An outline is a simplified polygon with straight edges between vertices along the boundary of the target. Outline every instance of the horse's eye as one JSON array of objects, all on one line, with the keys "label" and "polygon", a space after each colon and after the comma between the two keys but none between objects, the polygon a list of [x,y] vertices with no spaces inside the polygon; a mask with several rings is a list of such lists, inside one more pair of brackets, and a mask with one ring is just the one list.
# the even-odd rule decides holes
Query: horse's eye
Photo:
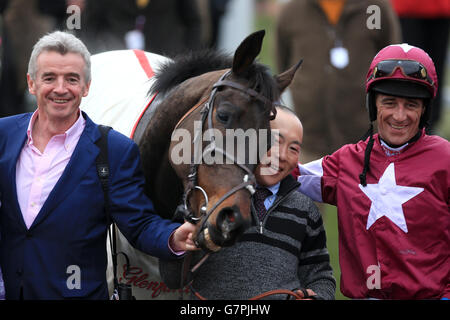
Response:
[{"label": "horse's eye", "polygon": [[222,111],[221,113],[221,111],[217,111],[216,116],[217,120],[224,124],[227,124],[229,120],[229,118],[230,118],[228,113]]}]

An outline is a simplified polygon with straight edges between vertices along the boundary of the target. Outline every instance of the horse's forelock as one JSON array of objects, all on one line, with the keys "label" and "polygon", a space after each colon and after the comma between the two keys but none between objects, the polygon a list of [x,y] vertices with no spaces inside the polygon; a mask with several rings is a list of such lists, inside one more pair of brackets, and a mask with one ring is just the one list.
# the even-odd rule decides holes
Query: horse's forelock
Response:
[{"label": "horse's forelock", "polygon": [[269,100],[273,102],[279,101],[281,94],[279,88],[275,79],[270,72],[270,69],[266,66],[259,63],[253,63],[244,76],[249,82],[249,87],[256,91]]},{"label": "horse's forelock", "polygon": [[256,90],[271,101],[275,101],[279,100],[281,94],[276,81],[270,72],[269,67],[259,64],[255,64],[255,68],[257,69],[256,73],[257,73],[255,81]]}]

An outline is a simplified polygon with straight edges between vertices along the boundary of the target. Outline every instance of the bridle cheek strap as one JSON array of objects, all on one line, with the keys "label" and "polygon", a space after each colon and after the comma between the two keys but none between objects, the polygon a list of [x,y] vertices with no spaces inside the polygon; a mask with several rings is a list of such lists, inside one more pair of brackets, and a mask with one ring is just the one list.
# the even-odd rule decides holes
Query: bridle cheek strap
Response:
[{"label": "bridle cheek strap", "polygon": [[[225,80],[221,78],[219,81],[214,84],[213,88],[217,88],[225,86],[226,87],[230,87],[238,90],[251,97],[264,103],[264,105],[269,105],[271,108],[271,115],[270,120],[271,120],[275,119],[276,113],[276,109],[274,103],[256,91],[250,88],[245,87],[239,83],[228,80]],[[227,75],[228,73],[224,74]]]}]

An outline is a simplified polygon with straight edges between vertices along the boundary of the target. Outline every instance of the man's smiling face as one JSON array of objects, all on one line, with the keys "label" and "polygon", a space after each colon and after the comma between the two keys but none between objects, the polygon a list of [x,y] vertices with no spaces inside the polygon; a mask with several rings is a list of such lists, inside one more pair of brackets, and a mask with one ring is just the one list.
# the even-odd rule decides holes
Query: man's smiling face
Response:
[{"label": "man's smiling face", "polygon": [[67,53],[63,55],[54,51],[44,51],[37,57],[37,67],[36,78],[32,79],[30,75],[27,75],[28,84],[30,93],[36,96],[38,107],[40,110],[40,115],[52,121],[64,120],[63,121],[75,122],[78,114],[78,110],[82,97],[87,96],[90,83],[86,83],[84,71],[85,69],[85,62],[80,54],[72,53]]},{"label": "man's smiling face", "polygon": [[297,166],[299,158],[303,136],[303,128],[299,119],[293,113],[281,109],[277,109],[277,114],[275,119],[271,121],[271,129],[276,133],[273,145],[269,151],[267,156],[257,168],[256,173],[256,177],[258,184],[265,186],[272,186],[284,179]]},{"label": "man's smiling face", "polygon": [[422,99],[396,97],[379,93],[376,98],[378,129],[381,138],[391,145],[403,145],[418,133],[420,119],[425,109]]}]

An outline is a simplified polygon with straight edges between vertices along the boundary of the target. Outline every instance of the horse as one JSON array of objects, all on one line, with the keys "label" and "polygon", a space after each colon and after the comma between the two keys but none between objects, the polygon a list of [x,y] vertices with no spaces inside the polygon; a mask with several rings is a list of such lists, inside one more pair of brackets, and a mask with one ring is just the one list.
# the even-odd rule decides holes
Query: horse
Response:
[{"label": "horse", "polygon": [[[262,148],[247,146],[238,150],[237,137],[233,137],[235,144],[235,153],[244,151],[240,161],[225,151],[228,141],[223,141],[221,149],[216,144],[208,152],[219,154],[231,161],[221,164],[208,165],[202,161],[198,164],[188,163],[174,164],[172,152],[178,141],[170,139],[174,131],[182,127],[189,132],[189,136],[194,137],[194,121],[201,122],[201,130],[215,129],[222,133],[222,137],[227,137],[227,129],[240,128],[245,132],[252,127],[258,136],[261,129],[269,131],[269,121],[274,112],[274,103],[280,99],[280,94],[292,79],[296,66],[286,74],[276,77],[271,76],[267,67],[253,62],[261,49],[264,30],[250,35],[239,45],[232,60],[209,51],[197,54],[185,55],[163,65],[150,91],[157,92],[161,100],[151,120],[147,123],[145,131],[139,143],[147,183],[146,190],[150,198],[154,201],[156,212],[172,215],[176,211],[178,203],[174,199],[181,200],[184,193],[183,217],[203,217],[194,239],[199,246],[206,251],[218,251],[220,247],[232,245],[250,222],[250,198],[255,180],[253,173],[258,161],[250,163],[250,159],[258,159],[267,152],[268,143]],[[206,142],[196,144],[206,148]],[[189,144],[195,144],[192,138]]]},{"label": "horse", "polygon": [[[115,76],[114,80],[133,90],[138,90],[135,96],[140,97],[141,101],[119,113],[122,117],[127,119],[125,127],[116,126],[109,115],[112,107],[97,109],[99,103],[111,96],[102,90],[95,92],[95,73],[88,98],[81,105],[96,122],[112,126],[135,140],[139,147],[146,181],[145,191],[154,204],[155,212],[166,218],[184,219],[197,224],[197,230],[193,241],[206,252],[218,251],[221,247],[233,245],[249,224],[251,220],[250,206],[255,180],[253,173],[258,162],[270,146],[269,135],[261,139],[260,132],[270,132],[269,120],[275,116],[275,105],[284,89],[289,85],[300,63],[278,75],[272,76],[268,67],[254,61],[260,52],[265,31],[259,31],[250,35],[240,44],[232,57],[213,51],[192,52],[170,59],[138,51],[133,51],[148,78],[139,85],[126,83],[132,81]],[[243,144],[238,135],[227,139],[230,129],[239,129],[245,133],[251,129],[256,135],[257,142],[266,141],[263,146]],[[176,157],[181,141],[173,138],[182,130],[188,138],[187,146],[180,158],[187,157],[190,161],[178,162]],[[148,58],[157,59],[156,71],[149,66]],[[205,140],[201,139],[205,131],[213,131],[214,135]],[[226,161],[207,162],[207,157]],[[141,99],[145,87],[147,95]],[[93,66],[97,63],[94,55]],[[111,95],[115,93],[110,89]]]}]

